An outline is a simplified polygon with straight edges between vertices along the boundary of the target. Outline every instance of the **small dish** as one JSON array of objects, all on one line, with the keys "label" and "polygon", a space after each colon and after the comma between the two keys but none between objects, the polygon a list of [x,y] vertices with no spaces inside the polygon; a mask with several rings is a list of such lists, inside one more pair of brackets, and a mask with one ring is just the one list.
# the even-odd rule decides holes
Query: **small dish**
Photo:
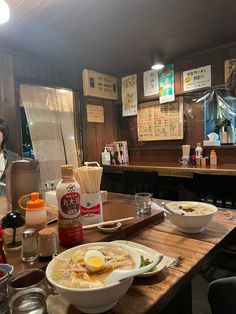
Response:
[{"label": "small dish", "polygon": [[131,241],[122,240],[118,240],[116,241],[112,241],[114,242],[126,245],[130,247],[135,248],[138,252],[141,258],[145,259],[149,259],[150,262],[156,260],[157,262],[156,266],[151,270],[142,274],[137,276],[138,277],[147,277],[152,276],[158,273],[162,270],[167,266],[167,258],[158,252],[150,248],[145,246]]},{"label": "small dish", "polygon": [[112,233],[117,232],[120,228],[122,224],[120,223],[122,222],[118,222],[109,224],[106,225],[102,225],[97,227],[99,230],[100,231],[104,233]]},{"label": "small dish", "polygon": [[9,264],[3,263],[4,264],[0,264],[0,270],[1,270],[11,275],[14,270],[14,267],[13,266]]}]

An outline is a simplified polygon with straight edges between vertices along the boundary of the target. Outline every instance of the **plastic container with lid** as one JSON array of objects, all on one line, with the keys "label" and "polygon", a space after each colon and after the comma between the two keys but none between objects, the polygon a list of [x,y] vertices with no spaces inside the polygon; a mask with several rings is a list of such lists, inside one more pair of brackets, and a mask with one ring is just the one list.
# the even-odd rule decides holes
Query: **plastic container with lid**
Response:
[{"label": "plastic container with lid", "polygon": [[[21,208],[26,210],[25,219],[26,224],[26,228],[34,228],[36,231],[36,233],[42,229],[46,228],[47,226],[47,215],[46,210],[44,206],[44,200],[39,198],[39,193],[37,192],[32,192],[34,193],[27,194],[22,196],[19,200],[19,205]],[[26,207],[23,207],[21,201],[25,198],[30,196],[31,198],[30,200],[26,202]]]},{"label": "plastic container with lid", "polygon": [[210,155],[210,165],[212,166],[216,166],[217,164],[217,158],[216,151],[215,150],[211,150]]}]

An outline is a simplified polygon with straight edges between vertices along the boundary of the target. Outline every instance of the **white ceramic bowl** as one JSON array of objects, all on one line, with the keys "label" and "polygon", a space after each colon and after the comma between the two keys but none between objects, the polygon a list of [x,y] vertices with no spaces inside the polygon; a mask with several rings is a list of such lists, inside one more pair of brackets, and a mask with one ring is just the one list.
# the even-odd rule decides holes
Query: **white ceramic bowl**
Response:
[{"label": "white ceramic bowl", "polygon": [[[46,271],[46,275],[48,280],[57,290],[68,302],[76,307],[83,312],[88,313],[100,313],[108,310],[114,306],[119,300],[127,291],[132,284],[133,278],[128,278],[116,283],[100,288],[85,289],[77,288],[71,288],[65,287],[55,282],[51,277],[51,273],[54,260],[52,260],[48,265]],[[130,256],[134,259],[135,263],[135,269],[140,267],[140,257],[138,253],[135,249],[119,243],[101,242],[91,243],[78,246],[65,251],[57,256],[63,257],[65,253],[68,257],[68,252],[74,253],[76,251],[81,248],[87,248],[96,246],[100,245],[110,247],[118,247],[128,252]]]},{"label": "white ceramic bowl", "polygon": [[178,215],[167,213],[166,214],[168,218],[180,231],[188,233],[198,233],[202,231],[210,221],[215,213],[218,211],[217,207],[213,205],[205,203],[194,202],[188,201],[181,201],[179,202],[170,202],[165,204],[166,208],[169,208],[173,210],[176,210],[180,205],[187,208],[187,207],[196,206],[203,206],[211,211],[210,213],[194,215],[190,216],[191,215]]}]

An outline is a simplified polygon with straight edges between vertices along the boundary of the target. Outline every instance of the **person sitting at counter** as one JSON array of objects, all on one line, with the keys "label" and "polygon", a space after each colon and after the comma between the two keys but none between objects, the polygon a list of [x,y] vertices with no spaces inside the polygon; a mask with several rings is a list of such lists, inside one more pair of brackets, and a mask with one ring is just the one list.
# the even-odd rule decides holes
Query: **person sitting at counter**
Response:
[{"label": "person sitting at counter", "polygon": [[9,128],[6,122],[2,119],[0,119],[0,195],[5,193],[6,169],[8,168],[12,161],[16,160],[21,158],[18,154],[10,150],[6,149],[6,141],[9,135]]}]

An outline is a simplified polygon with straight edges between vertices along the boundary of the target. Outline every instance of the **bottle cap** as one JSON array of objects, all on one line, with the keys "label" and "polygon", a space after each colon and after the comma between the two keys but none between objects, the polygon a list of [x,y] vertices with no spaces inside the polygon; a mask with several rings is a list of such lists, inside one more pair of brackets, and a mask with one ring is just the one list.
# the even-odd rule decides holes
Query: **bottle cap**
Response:
[{"label": "bottle cap", "polygon": [[30,229],[25,229],[23,232],[23,238],[29,238],[35,235],[36,232],[34,228],[28,228]]},{"label": "bottle cap", "polygon": [[71,165],[62,165],[61,168],[61,173],[62,177],[69,177],[73,176],[73,166]]},{"label": "bottle cap", "polygon": [[54,228],[45,228],[39,231],[39,237],[43,238],[44,239],[49,239],[53,238],[56,234],[56,232]]},{"label": "bottle cap", "polygon": [[43,199],[39,199],[39,192],[34,192],[30,194],[31,198],[32,199],[26,202],[26,208],[29,209],[35,209],[35,210],[39,209],[44,206],[44,201]]}]

